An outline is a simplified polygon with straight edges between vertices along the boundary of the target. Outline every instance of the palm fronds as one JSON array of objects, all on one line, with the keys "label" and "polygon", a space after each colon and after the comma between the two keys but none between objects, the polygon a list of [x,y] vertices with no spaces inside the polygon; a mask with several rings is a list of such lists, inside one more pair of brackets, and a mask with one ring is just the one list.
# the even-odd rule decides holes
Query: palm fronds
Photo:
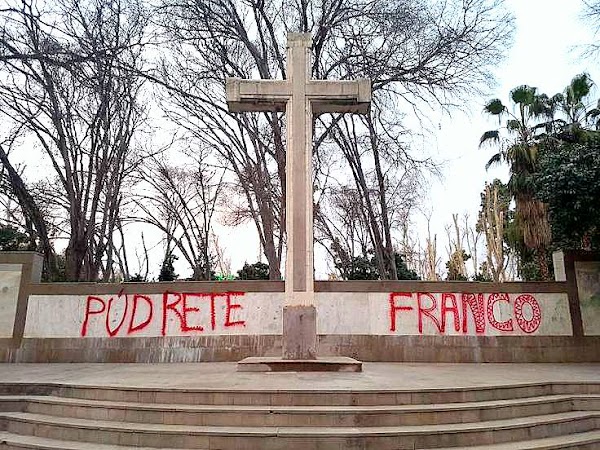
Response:
[{"label": "palm fronds", "polygon": [[496,153],[489,159],[485,166],[485,168],[487,171],[490,167],[498,165],[502,162],[503,158],[503,157],[502,153]]},{"label": "palm fronds", "polygon": [[501,101],[501,100],[496,98],[489,101],[484,107],[484,112],[489,113],[487,114],[498,116],[506,112],[506,108]]},{"label": "palm fronds", "polygon": [[498,143],[499,141],[499,131],[497,130],[491,130],[484,132],[480,139],[479,146],[480,147],[484,145],[485,144],[494,143]]}]

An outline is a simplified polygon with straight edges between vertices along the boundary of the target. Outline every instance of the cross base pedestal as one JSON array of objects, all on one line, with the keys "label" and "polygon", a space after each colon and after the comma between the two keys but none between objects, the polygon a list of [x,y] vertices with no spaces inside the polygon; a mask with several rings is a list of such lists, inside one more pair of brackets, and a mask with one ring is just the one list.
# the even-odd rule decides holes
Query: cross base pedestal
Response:
[{"label": "cross base pedestal", "polygon": [[317,354],[316,309],[314,305],[296,305],[294,306],[284,306],[283,311],[283,360],[316,360]]},{"label": "cross base pedestal", "polygon": [[284,306],[283,311],[283,357],[249,357],[237,362],[237,372],[362,372],[362,362],[349,357],[339,357],[335,356],[325,357],[317,357],[316,309],[314,305],[298,305],[294,306]]},{"label": "cross base pedestal", "polygon": [[248,357],[238,362],[237,367],[237,372],[362,372],[362,362],[349,357],[321,357],[310,360],[297,360],[283,359],[279,357]]}]

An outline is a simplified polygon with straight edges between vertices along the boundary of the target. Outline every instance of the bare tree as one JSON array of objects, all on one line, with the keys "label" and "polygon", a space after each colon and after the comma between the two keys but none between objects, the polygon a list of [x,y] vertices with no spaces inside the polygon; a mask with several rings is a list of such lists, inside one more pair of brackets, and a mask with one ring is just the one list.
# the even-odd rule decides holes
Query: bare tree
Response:
[{"label": "bare tree", "polygon": [[485,235],[487,251],[486,266],[492,277],[493,281],[498,282],[506,281],[506,276],[505,269],[508,262],[506,258],[504,249],[505,245],[504,236],[507,206],[499,197],[498,187],[498,183],[486,184],[483,199],[482,210],[480,214],[478,226]]},{"label": "bare tree", "polygon": [[225,252],[226,250],[221,244],[219,239],[217,235],[213,232],[211,235],[212,248],[214,249],[214,266],[220,275],[225,276],[231,275],[231,259],[227,257]]},{"label": "bare tree", "polygon": [[[173,89],[163,104],[174,121],[188,130],[201,145],[213,149],[236,176],[239,191],[245,200],[231,215],[236,219],[229,224],[236,225],[250,219],[254,221],[262,248],[268,261],[271,279],[281,279],[281,259],[284,241],[285,225],[284,213],[285,205],[281,203],[285,181],[284,129],[280,114],[242,115],[233,117],[227,110],[224,100],[224,81],[226,76],[249,77],[254,69],[258,70],[261,78],[272,78],[284,75],[282,55],[270,55],[266,49],[279,49],[266,3],[245,6],[228,1],[186,2],[166,2],[161,9],[164,27],[168,31],[172,44],[172,54],[163,62],[162,81]],[[256,25],[261,38],[254,43],[249,36],[250,29]]]},{"label": "bare tree", "polygon": [[447,265],[449,280],[468,280],[468,274],[465,261],[471,256],[467,255],[464,248],[465,230],[461,227],[458,214],[452,214],[453,224],[446,227],[448,246],[447,250],[449,259]]},{"label": "bare tree", "polygon": [[422,250],[421,271],[424,280],[433,281],[440,281],[439,268],[441,261],[437,252],[437,235],[431,235],[431,214],[426,215],[427,225],[427,236],[424,249]]},{"label": "bare tree", "polygon": [[417,233],[411,233],[414,226],[409,217],[405,222],[399,225],[399,233],[396,245],[396,252],[404,256],[404,260],[408,268],[409,268],[420,274],[420,268],[418,260],[418,237]]},{"label": "bare tree", "polygon": [[600,50],[600,33],[600,0],[584,0],[583,19],[589,24],[592,29],[593,34],[596,41],[589,44],[586,49],[586,53],[590,56],[596,56]]},{"label": "bare tree", "polygon": [[335,187],[330,186],[326,195],[321,195],[314,208],[315,220],[315,240],[323,246],[334,262],[343,279],[347,279],[349,274],[344,271],[352,266],[353,258],[360,256],[368,259],[371,243],[368,234],[367,220],[362,205],[362,198],[356,190],[346,186]]},{"label": "bare tree", "polygon": [[418,160],[410,156],[402,140],[403,128],[397,123],[387,120],[378,108],[374,107],[369,115],[360,118],[355,116],[341,118],[333,125],[329,134],[336,149],[340,149],[350,170],[359,197],[357,202],[365,219],[362,224],[369,239],[369,248],[373,250],[380,275],[384,279],[397,279],[393,230],[400,230],[408,221],[409,215],[421,192],[421,173],[424,168],[435,169],[429,159]]},{"label": "bare tree", "polygon": [[166,236],[166,255],[170,255],[176,248],[192,270],[192,280],[210,280],[213,269],[213,262],[210,248],[212,239],[212,222],[223,184],[224,171],[211,168],[203,161],[205,156],[202,152],[192,153],[194,159],[184,166],[175,166],[157,157],[146,158],[144,164],[139,167],[140,183],[135,197],[137,205],[143,214],[139,219],[160,229]]},{"label": "bare tree", "polygon": [[[12,219],[12,225],[23,225],[32,240],[31,249],[40,251],[44,255],[45,265],[45,278],[50,279],[56,278],[58,270],[54,248],[51,242],[51,234],[42,209],[37,204],[20,172],[9,160],[9,152],[0,144],[0,162],[2,166],[3,193],[8,194],[6,198],[5,209],[7,213],[7,219]],[[11,204],[14,198],[19,206],[18,211],[14,210]]]},{"label": "bare tree", "polygon": [[[397,279],[396,266],[397,244],[394,240],[393,231],[397,230],[405,233],[411,211],[420,198],[421,190],[421,170],[429,161],[417,161],[411,158],[404,147],[401,134],[391,123],[383,123],[373,112],[363,120],[353,117],[340,119],[330,132],[331,139],[324,141],[321,145],[316,164],[316,185],[319,186],[315,217],[317,232],[317,241],[324,246],[334,259],[347,265],[353,257],[373,255],[380,277]],[[335,177],[329,176],[331,169],[323,170],[326,161],[331,161],[340,150],[346,167],[350,167],[350,185],[335,186]]]},{"label": "bare tree", "polygon": [[466,247],[469,253],[472,264],[473,269],[473,273],[476,277],[479,272],[479,241],[482,235],[481,229],[478,229],[477,224],[473,225],[469,223],[469,214],[465,213],[463,217],[464,234],[465,234]]},{"label": "bare tree", "polygon": [[[65,252],[66,276],[67,280],[94,280],[101,271],[112,270],[113,235],[117,226],[122,199],[121,188],[133,165],[133,134],[145,116],[137,101],[142,81],[130,69],[141,68],[141,55],[146,16],[137,0],[86,1],[66,0],[45,11],[37,9],[36,3],[29,0],[15,1],[1,12],[4,26],[0,33],[0,102],[4,115],[21,131],[31,134],[52,168],[56,187],[35,201],[53,205],[63,212],[68,241]],[[25,198],[18,197],[25,212],[33,216]],[[43,235],[41,221],[34,220],[38,235]],[[6,157],[1,163],[8,169],[11,163]]]}]

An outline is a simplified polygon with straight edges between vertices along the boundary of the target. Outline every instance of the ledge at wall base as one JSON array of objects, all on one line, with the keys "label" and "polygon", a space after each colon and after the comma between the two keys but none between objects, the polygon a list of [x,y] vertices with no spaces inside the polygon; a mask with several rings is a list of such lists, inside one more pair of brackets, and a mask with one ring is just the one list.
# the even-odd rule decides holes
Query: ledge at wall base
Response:
[{"label": "ledge at wall base", "polygon": [[349,357],[340,357],[333,356],[329,357],[319,357],[313,360],[296,360],[284,359],[280,357],[248,357],[238,362],[237,367],[237,372],[362,372],[362,362]]}]

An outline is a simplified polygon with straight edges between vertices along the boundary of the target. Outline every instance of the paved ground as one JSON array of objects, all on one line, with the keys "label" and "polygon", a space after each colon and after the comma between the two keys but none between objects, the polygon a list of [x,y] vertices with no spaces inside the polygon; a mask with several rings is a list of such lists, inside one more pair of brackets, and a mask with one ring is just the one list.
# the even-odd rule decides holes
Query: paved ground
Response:
[{"label": "paved ground", "polygon": [[179,364],[0,364],[0,382],[67,383],[71,384],[163,388],[234,390],[391,390],[435,389],[553,382],[600,382],[600,364],[428,364],[406,363],[364,363],[363,373],[237,373],[235,363],[209,363]]}]

